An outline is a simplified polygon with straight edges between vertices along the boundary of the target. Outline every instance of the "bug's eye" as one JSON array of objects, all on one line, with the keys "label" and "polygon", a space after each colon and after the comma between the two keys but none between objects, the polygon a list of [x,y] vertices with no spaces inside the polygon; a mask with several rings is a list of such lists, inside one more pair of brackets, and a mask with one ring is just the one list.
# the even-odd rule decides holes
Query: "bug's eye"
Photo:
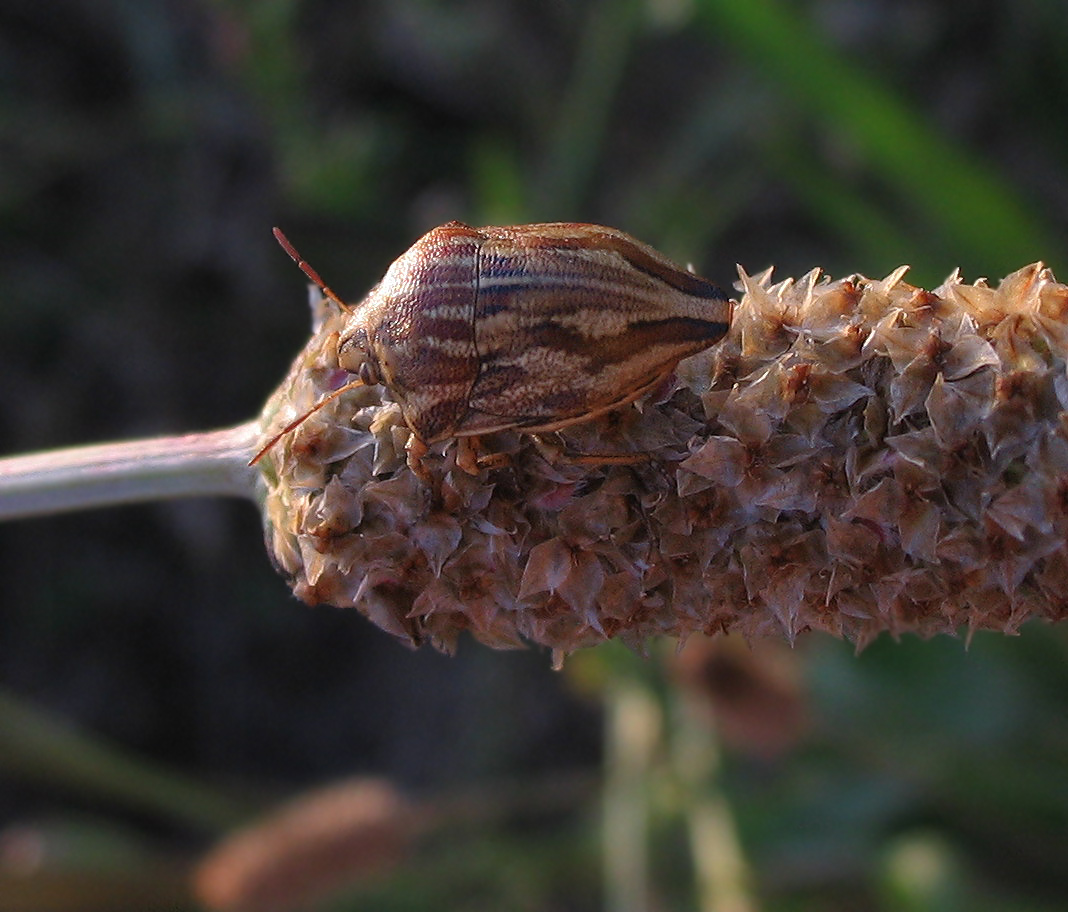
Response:
[{"label": "bug's eye", "polygon": [[375,365],[369,359],[362,362],[357,373],[357,375],[361,382],[368,386],[376,385],[382,382],[381,378]]},{"label": "bug's eye", "polygon": [[363,384],[370,386],[376,385],[382,382],[381,372],[374,358],[368,350],[366,337],[360,330],[350,335],[341,339],[338,348],[338,363],[340,368],[358,377]]},{"label": "bug's eye", "polygon": [[339,341],[338,348],[338,364],[340,368],[350,373],[359,373],[361,366],[368,361],[368,347],[366,333],[362,330],[357,330],[347,335],[343,335]]}]

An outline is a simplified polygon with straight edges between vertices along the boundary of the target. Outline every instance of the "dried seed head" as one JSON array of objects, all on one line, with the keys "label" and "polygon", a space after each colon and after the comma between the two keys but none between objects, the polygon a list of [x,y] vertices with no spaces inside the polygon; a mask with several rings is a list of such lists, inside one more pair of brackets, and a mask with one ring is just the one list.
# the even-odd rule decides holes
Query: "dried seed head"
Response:
[{"label": "dried seed head", "polygon": [[[435,444],[424,463],[430,481],[418,479],[403,463],[408,427],[382,387],[356,388],[315,414],[262,459],[268,544],[297,596],[308,602],[357,607],[380,626],[414,644],[428,640],[450,651],[462,630],[497,648],[535,642],[562,653],[615,636],[637,645],[651,635],[725,631],[792,638],[814,628],[866,644],[882,630],[929,635],[965,627],[1012,631],[1030,616],[1061,619],[1068,603],[1068,373],[1068,289],[1037,263],[1009,276],[995,288],[965,284],[956,272],[931,293],[906,284],[902,268],[881,281],[858,277],[833,281],[814,272],[797,281],[740,275],[743,291],[730,332],[717,347],[680,364],[675,388],[542,441],[510,431],[486,436],[485,449],[508,455],[507,464],[473,477],[457,469],[455,440]],[[265,413],[265,437],[341,385],[336,342],[343,318],[327,314]],[[639,465],[574,465],[550,458],[559,444],[578,452],[652,451],[656,459]]]},{"label": "dried seed head", "polygon": [[326,787],[300,797],[273,814],[234,833],[209,852],[193,873],[196,897],[208,908],[220,912],[283,912],[310,907],[339,888],[388,874],[407,858],[418,828],[417,811],[384,780],[356,780]]},{"label": "dried seed head", "polygon": [[685,698],[687,708],[706,724],[714,725],[726,744],[743,755],[766,761],[776,760],[793,748],[806,732],[807,724],[804,688],[801,679],[801,654],[779,641],[767,640],[754,647],[731,635],[714,638],[693,638],[668,660],[668,670]]}]

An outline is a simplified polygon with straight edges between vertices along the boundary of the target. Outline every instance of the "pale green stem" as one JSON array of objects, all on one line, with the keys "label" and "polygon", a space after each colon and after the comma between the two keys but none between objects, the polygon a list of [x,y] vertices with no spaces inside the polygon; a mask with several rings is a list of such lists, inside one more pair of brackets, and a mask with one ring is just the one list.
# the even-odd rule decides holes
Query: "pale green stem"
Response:
[{"label": "pale green stem", "polygon": [[608,912],[646,912],[650,908],[648,841],[651,768],[662,722],[660,707],[645,687],[620,675],[607,691],[606,750],[606,778],[604,803],[605,905]]},{"label": "pale green stem", "polygon": [[235,427],[203,433],[77,447],[0,459],[0,520],[50,514],[110,505],[194,496],[216,496],[255,497],[257,470],[248,466],[261,435],[259,421],[252,421]]},{"label": "pale green stem", "polygon": [[750,871],[739,840],[731,805],[723,791],[720,773],[720,749],[716,732],[685,697],[676,700],[672,745],[673,766],[684,796],[686,817],[697,884],[699,912],[756,912],[758,907],[750,888]]}]

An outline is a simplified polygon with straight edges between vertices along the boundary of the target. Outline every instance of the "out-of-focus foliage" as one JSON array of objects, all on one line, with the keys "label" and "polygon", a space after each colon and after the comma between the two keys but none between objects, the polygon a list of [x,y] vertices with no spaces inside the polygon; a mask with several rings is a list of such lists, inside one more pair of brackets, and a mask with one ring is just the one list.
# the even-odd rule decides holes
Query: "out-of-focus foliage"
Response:
[{"label": "out-of-focus foliage", "polygon": [[[353,299],[426,227],[456,217],[477,223],[569,219],[616,224],[727,285],[735,267],[880,275],[907,261],[917,283],[936,283],[953,268],[994,278],[1037,258],[1068,275],[1068,122],[1060,115],[1068,92],[1067,23],[1057,5],[1036,0],[954,6],[921,2],[665,0],[362,0],[51,0],[0,0],[0,444],[5,452],[230,424],[250,417],[277,383],[308,329],[302,279],[269,236],[278,223],[337,291]],[[145,764],[136,782],[192,781],[208,807],[257,807],[335,777],[373,773],[421,795],[463,794],[402,870],[335,909],[596,909],[600,903],[596,800],[544,801],[540,812],[474,813],[484,782],[545,780],[602,764],[596,699],[637,682],[661,715],[649,755],[650,888],[662,908],[694,908],[693,866],[682,821],[704,780],[661,756],[703,724],[674,710],[680,690],[699,702],[705,680],[721,735],[719,765],[697,766],[730,806],[756,893],[767,909],[1043,910],[1063,907],[1068,824],[1065,632],[1028,628],[1016,639],[881,641],[857,658],[843,644],[807,639],[787,658],[706,656],[689,675],[669,673],[670,647],[639,663],[613,649],[581,656],[556,675],[540,653],[496,653],[464,643],[456,659],[404,650],[354,616],[296,605],[266,563],[256,515],[244,505],[191,502],[25,522],[0,528],[0,684],[25,705],[0,719],[10,745],[66,719],[90,741],[42,738],[37,755],[0,754],[0,909],[193,908],[184,872],[219,830],[165,810],[168,799],[120,786],[131,764]]]}]

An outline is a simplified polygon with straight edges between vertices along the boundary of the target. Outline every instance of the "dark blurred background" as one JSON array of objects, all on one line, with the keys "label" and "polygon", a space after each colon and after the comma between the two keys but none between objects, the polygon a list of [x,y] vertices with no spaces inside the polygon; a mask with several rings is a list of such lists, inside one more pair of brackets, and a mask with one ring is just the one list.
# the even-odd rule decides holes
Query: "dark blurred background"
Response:
[{"label": "dark blurred background", "polygon": [[[0,0],[0,454],[225,426],[253,417],[307,337],[305,282],[270,236],[278,224],[339,294],[357,299],[420,233],[440,222],[598,221],[625,229],[726,285],[736,269],[880,275],[907,261],[914,282],[934,286],[955,267],[993,280],[1038,258],[1068,276],[1068,11],[1054,0],[950,3],[753,0],[362,0]],[[664,705],[676,673],[670,644],[640,663],[613,647],[579,656],[557,674],[540,651],[495,653],[465,640],[455,658],[407,650],[354,614],[296,604],[268,565],[256,511],[242,503],[189,501],[10,523],[0,536],[0,909],[151,908],[197,907],[183,895],[184,866],[241,816],[239,812],[347,775],[384,775],[417,795],[613,772],[602,753],[602,714],[619,680],[636,682]],[[856,658],[849,645],[814,639],[771,661],[792,666],[785,718],[743,697],[762,690],[761,653],[704,654],[681,679],[700,699],[711,698],[725,751],[716,785],[731,808],[764,909],[1068,909],[1068,676],[1064,630],[1027,626],[1019,638],[880,642]],[[468,832],[464,862],[448,868],[432,901],[382,892],[334,908],[601,909],[596,790],[528,830]],[[682,826],[665,812],[652,887],[659,909],[696,908]],[[105,783],[135,772],[165,791],[170,776],[220,804],[187,815]]]}]

